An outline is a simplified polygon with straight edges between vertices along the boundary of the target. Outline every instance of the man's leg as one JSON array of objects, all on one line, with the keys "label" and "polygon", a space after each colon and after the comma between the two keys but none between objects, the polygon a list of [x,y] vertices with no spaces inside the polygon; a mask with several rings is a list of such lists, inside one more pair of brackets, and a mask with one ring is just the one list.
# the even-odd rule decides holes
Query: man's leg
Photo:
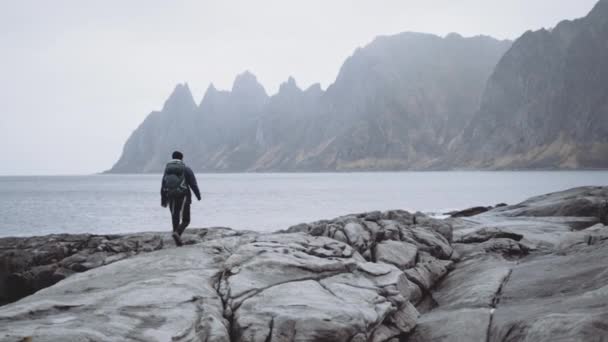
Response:
[{"label": "man's leg", "polygon": [[169,207],[171,214],[173,232],[177,232],[179,230],[180,222],[180,214],[181,204],[178,199],[171,199],[169,202]]},{"label": "man's leg", "polygon": [[177,246],[181,246],[182,244],[181,240],[179,236],[179,232],[181,213],[184,199],[175,198],[170,200],[170,205],[172,220],[173,231],[172,236]]},{"label": "man's leg", "polygon": [[185,200],[184,198],[181,216],[181,223],[179,227],[178,234],[181,236],[189,224],[190,222],[190,204],[191,206],[190,200],[189,202],[187,198]]}]

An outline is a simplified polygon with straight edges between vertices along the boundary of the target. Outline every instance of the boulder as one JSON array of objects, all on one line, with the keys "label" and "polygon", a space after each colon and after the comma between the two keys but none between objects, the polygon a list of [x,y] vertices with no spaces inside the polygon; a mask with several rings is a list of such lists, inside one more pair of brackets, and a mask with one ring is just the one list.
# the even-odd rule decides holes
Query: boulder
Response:
[{"label": "boulder", "polygon": [[417,247],[413,244],[406,242],[387,240],[376,245],[375,252],[375,260],[378,262],[388,263],[396,266],[401,269],[406,269],[415,266],[418,252]]}]

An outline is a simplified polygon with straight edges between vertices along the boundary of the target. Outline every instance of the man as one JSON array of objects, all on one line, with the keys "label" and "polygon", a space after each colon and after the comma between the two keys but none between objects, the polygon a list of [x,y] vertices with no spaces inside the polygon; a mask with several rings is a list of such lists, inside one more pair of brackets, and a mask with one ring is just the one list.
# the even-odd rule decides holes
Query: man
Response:
[{"label": "man", "polygon": [[172,155],[172,160],[166,166],[162,180],[161,189],[161,205],[166,208],[168,205],[171,212],[173,229],[172,236],[177,246],[182,246],[181,236],[184,231],[190,222],[190,206],[192,201],[191,189],[200,202],[201,196],[194,173],[183,161],[183,154],[176,150]]}]

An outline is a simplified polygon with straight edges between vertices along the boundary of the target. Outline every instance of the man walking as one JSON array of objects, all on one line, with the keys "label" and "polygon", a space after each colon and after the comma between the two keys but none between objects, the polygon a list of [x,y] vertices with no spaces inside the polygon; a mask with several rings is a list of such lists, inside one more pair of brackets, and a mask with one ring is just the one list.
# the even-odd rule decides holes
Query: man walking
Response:
[{"label": "man walking", "polygon": [[173,231],[172,236],[177,246],[182,246],[181,236],[184,231],[190,222],[190,207],[192,200],[191,189],[200,202],[201,196],[194,173],[183,161],[183,154],[176,150],[172,155],[172,160],[167,163],[162,180],[161,189],[161,205],[166,208],[168,205],[171,212]]}]

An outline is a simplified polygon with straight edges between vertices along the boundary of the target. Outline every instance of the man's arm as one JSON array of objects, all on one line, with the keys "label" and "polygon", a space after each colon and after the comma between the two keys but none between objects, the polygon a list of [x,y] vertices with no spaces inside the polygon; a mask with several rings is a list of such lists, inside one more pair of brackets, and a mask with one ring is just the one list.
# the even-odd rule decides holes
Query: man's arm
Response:
[{"label": "man's arm", "polygon": [[186,170],[186,179],[190,188],[191,188],[194,193],[196,197],[199,201],[201,200],[201,196],[196,179],[196,178],[191,168],[187,167]]},{"label": "man's arm", "polygon": [[160,196],[161,194],[161,206],[166,207],[167,205],[167,196],[165,192],[164,191],[164,186],[165,174],[164,172],[161,181]]}]

